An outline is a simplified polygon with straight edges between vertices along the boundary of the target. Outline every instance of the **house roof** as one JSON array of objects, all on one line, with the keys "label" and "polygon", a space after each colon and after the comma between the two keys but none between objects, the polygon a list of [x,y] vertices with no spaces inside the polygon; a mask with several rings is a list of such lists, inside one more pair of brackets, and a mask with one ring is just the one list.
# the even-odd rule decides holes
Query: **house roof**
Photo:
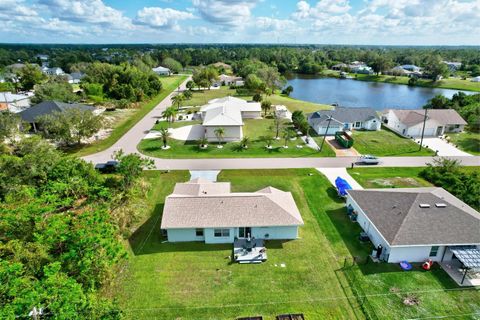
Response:
[{"label": "house roof", "polygon": [[[456,112],[458,111],[451,109],[429,109],[427,112],[427,119],[432,119],[443,125],[450,125],[454,124],[465,125],[468,123]],[[420,123],[424,121],[425,110],[408,110],[392,109],[393,112],[401,122],[408,126],[414,125]]]},{"label": "house roof", "polygon": [[37,117],[53,113],[54,112],[63,112],[69,109],[76,108],[83,110],[89,110],[93,111],[95,108],[91,106],[82,104],[69,103],[65,103],[56,101],[44,101],[29,108],[19,113],[23,120],[28,122],[33,123]]},{"label": "house roof", "polygon": [[152,68],[152,71],[157,72],[170,72],[170,69],[162,66],[159,66],[155,68]]},{"label": "house roof", "polygon": [[308,116],[309,124],[316,125],[327,125],[330,115],[334,121],[341,124],[348,123],[352,123],[358,121],[367,121],[372,119],[376,119],[380,121],[378,116],[375,110],[371,108],[358,108],[336,107],[335,109],[329,110],[321,110],[313,113]]},{"label": "house roof", "polygon": [[[209,182],[200,180],[183,183],[177,183],[173,193],[166,198],[161,225],[161,229],[182,228],[197,228],[242,227],[294,226],[303,225],[303,220],[290,192],[286,192],[270,187],[251,193],[230,193],[230,183]],[[199,186],[195,190],[195,185]]]},{"label": "house roof", "polygon": [[33,95],[34,94],[14,94],[10,92],[0,92],[0,102],[5,102],[9,103],[17,101],[26,99],[30,99]]},{"label": "house roof", "polygon": [[[374,225],[388,243],[393,246],[428,245],[453,245],[480,244],[480,213],[475,210],[442,188],[403,188],[395,189],[347,190],[348,195],[357,203],[368,218]],[[425,209],[419,206],[426,203],[431,206]],[[445,207],[436,206],[443,203]]]},{"label": "house roof", "polygon": [[242,77],[226,75],[225,74],[221,74],[219,77],[220,80],[223,81],[239,81],[243,79]]},{"label": "house roof", "polygon": [[254,102],[248,102],[242,99],[229,96],[227,97],[210,100],[208,104],[201,107],[200,111],[206,113],[203,117],[203,126],[234,126],[243,125],[241,112],[261,112],[261,107],[260,103]]}]

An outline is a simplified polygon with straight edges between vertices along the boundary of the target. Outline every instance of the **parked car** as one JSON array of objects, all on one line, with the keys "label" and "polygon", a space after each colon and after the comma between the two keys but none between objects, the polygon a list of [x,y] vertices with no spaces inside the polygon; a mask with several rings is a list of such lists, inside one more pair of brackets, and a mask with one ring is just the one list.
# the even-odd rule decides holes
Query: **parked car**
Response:
[{"label": "parked car", "polygon": [[379,158],[372,155],[362,155],[360,158],[359,162],[365,164],[378,164],[379,162]]},{"label": "parked car", "polygon": [[115,172],[118,165],[119,164],[118,161],[110,160],[112,161],[108,161],[105,163],[99,163],[95,165],[95,169],[102,173],[111,173]]}]

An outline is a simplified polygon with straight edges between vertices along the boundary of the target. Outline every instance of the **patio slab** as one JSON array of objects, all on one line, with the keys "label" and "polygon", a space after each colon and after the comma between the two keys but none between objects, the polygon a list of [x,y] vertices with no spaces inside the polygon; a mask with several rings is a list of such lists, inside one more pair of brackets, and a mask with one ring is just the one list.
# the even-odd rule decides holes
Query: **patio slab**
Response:
[{"label": "patio slab", "polygon": [[251,239],[251,241],[247,241],[247,239],[236,239],[234,242],[234,248],[233,252],[235,261],[239,263],[259,263],[263,262],[267,260],[267,255],[263,240],[259,239]]},{"label": "patio slab", "polygon": [[460,266],[450,261],[446,262],[441,262],[439,263],[443,270],[460,286],[480,286],[480,273],[477,272],[476,275],[473,271],[469,271],[462,284],[463,275],[463,271],[461,270]]}]

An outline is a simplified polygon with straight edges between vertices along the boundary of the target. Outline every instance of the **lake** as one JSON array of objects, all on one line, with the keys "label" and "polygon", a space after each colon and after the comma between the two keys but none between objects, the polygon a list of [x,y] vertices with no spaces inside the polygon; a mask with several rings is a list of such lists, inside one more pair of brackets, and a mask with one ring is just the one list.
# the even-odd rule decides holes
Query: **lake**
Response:
[{"label": "lake", "polygon": [[[309,76],[298,75],[288,79],[287,86],[291,85],[294,89],[290,96],[297,99],[324,104],[331,104],[336,103],[341,106],[352,107],[370,107],[377,110],[382,110],[391,108],[402,109],[420,109],[434,96],[440,94],[450,98],[460,90],[443,89],[437,88],[414,87],[405,85],[385,83],[361,81],[350,79],[324,78],[317,78]],[[475,92],[463,91],[468,94],[472,94]]]}]

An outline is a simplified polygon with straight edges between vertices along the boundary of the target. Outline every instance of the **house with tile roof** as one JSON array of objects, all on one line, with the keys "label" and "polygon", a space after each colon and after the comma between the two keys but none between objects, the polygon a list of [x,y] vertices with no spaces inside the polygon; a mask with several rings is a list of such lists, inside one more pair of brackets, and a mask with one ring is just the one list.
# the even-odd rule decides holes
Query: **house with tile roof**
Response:
[{"label": "house with tile roof", "polygon": [[456,110],[450,109],[431,109],[427,110],[427,115],[425,123],[425,129],[423,130],[423,124],[425,117],[425,110],[408,110],[393,109],[385,111],[382,117],[383,123],[390,129],[406,137],[418,137],[422,135],[422,130],[424,131],[424,136],[431,137],[440,136],[448,132],[462,132],[467,122],[458,114]]},{"label": "house with tile roof", "polygon": [[242,139],[243,135],[243,119],[248,119],[261,118],[261,104],[257,102],[248,102],[245,100],[229,96],[223,98],[219,98],[211,100],[205,105],[200,108],[200,112],[202,119],[202,125],[205,130],[205,137],[210,141],[216,141],[217,139],[214,131],[218,128],[223,128],[225,133],[223,140],[226,141],[237,141]]},{"label": "house with tile roof", "polygon": [[358,108],[336,107],[331,110],[321,110],[307,115],[307,120],[310,126],[314,129],[317,134],[322,135],[328,130],[327,135],[333,135],[338,131],[361,130],[374,130],[376,131],[381,129],[381,121],[375,110],[371,108]]},{"label": "house with tile roof", "polygon": [[303,220],[291,193],[280,190],[273,187],[268,187],[255,192],[231,192],[230,182],[213,182],[200,178],[184,183],[177,183],[172,194],[166,198],[161,224],[161,229],[166,231],[169,242],[201,241],[207,243],[233,243],[236,239],[251,238],[267,240],[272,239],[278,239],[285,240],[298,238],[298,228],[304,224]]},{"label": "house with tile roof", "polygon": [[[347,190],[347,198],[346,205],[357,217],[357,222],[369,238],[375,248],[382,248],[379,252],[374,253],[381,260],[392,263],[397,263],[402,261],[415,262],[424,262],[428,259],[440,263],[455,280],[458,270],[464,270],[466,276],[467,270],[475,270],[480,271],[480,213],[442,188],[410,188],[355,190]],[[480,285],[480,273],[478,279],[467,279],[473,285]],[[458,283],[464,284],[463,280]]]}]

